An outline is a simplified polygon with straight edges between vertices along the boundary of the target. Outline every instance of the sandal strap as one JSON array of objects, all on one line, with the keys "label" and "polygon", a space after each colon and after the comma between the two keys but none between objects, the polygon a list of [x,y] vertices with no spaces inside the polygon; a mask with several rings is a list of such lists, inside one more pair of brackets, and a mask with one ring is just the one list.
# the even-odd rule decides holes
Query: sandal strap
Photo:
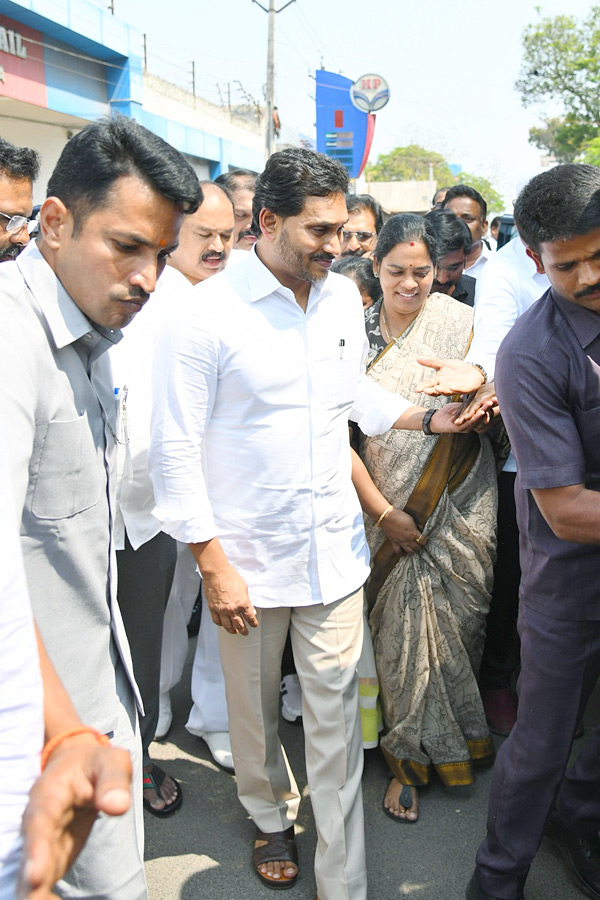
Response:
[{"label": "sandal strap", "polygon": [[264,840],[268,843],[260,847],[254,849],[252,857],[254,866],[257,868],[263,864],[276,861],[285,862],[291,862],[296,865],[298,864],[298,853],[294,835],[294,827],[290,826],[287,830],[270,833],[265,833],[257,828],[255,835],[255,840]]},{"label": "sandal strap", "polygon": [[143,773],[143,784],[144,788],[148,789],[152,788],[161,796],[160,790],[166,776],[165,770],[154,764],[152,769]]}]

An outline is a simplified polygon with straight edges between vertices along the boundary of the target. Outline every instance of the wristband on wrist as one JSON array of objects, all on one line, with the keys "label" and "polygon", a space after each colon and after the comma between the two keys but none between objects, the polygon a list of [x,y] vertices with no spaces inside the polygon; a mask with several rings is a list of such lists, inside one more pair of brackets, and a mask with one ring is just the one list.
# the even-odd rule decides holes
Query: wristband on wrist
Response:
[{"label": "wristband on wrist", "polygon": [[423,417],[422,424],[422,430],[425,435],[429,436],[433,436],[434,433],[431,427],[431,421],[437,409],[430,409],[425,412]]},{"label": "wristband on wrist", "polygon": [[389,505],[383,512],[375,524],[375,527],[381,527],[381,523],[390,512],[394,509],[394,505]]},{"label": "wristband on wrist", "polygon": [[485,370],[481,365],[473,363],[470,363],[471,366],[479,371],[483,378],[482,385],[486,384],[488,380],[487,372]]},{"label": "wristband on wrist", "polygon": [[110,741],[107,735],[103,734],[93,727],[82,725],[82,726],[66,730],[57,734],[47,742],[42,751],[41,758],[41,770],[43,771],[47,764],[49,756],[62,742],[72,737],[83,734],[90,734],[95,737],[96,741],[102,745],[109,745]]}]

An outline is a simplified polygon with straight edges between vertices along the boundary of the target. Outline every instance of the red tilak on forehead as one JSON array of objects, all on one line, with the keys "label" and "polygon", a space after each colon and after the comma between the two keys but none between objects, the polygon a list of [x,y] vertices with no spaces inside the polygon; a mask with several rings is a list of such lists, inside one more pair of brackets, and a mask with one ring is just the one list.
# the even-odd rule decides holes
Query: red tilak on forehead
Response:
[{"label": "red tilak on forehead", "polygon": [[414,242],[411,241],[410,244],[411,247],[414,247],[415,246]]}]

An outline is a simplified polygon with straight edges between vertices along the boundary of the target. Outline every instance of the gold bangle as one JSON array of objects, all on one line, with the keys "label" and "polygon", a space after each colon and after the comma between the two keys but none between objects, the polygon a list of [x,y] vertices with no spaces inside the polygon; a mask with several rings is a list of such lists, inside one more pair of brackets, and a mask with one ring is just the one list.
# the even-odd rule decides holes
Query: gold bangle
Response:
[{"label": "gold bangle", "polygon": [[56,735],[46,743],[42,751],[41,757],[40,768],[43,771],[47,764],[49,756],[63,741],[81,734],[91,734],[100,745],[108,745],[110,741],[107,735],[103,734],[96,729],[89,726],[82,725],[62,732]]},{"label": "gold bangle", "polygon": [[381,527],[381,524],[385,517],[394,509],[394,505],[389,505],[380,516],[376,523],[375,522],[375,527]]}]

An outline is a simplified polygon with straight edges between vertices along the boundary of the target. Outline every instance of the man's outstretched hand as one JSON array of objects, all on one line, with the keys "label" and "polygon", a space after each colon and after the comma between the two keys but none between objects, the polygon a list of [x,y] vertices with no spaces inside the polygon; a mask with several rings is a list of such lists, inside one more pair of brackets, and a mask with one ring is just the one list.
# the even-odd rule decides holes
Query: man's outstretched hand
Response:
[{"label": "man's outstretched hand", "polygon": [[32,788],[28,805],[24,813],[22,827],[24,838],[23,864],[18,889],[18,900],[46,900],[55,897],[51,888],[65,873],[72,864],[85,842],[98,813],[103,812],[109,815],[121,815],[128,810],[131,800],[131,766],[129,753],[124,749],[100,745],[92,735],[82,734],[64,741],[52,753],[44,770]]},{"label": "man's outstretched hand", "polygon": [[472,365],[462,360],[456,359],[418,358],[418,363],[422,366],[435,369],[435,373],[420,384],[418,390],[433,396],[444,395],[451,395],[455,393],[468,394],[478,390],[481,386],[484,380],[482,373]]}]

